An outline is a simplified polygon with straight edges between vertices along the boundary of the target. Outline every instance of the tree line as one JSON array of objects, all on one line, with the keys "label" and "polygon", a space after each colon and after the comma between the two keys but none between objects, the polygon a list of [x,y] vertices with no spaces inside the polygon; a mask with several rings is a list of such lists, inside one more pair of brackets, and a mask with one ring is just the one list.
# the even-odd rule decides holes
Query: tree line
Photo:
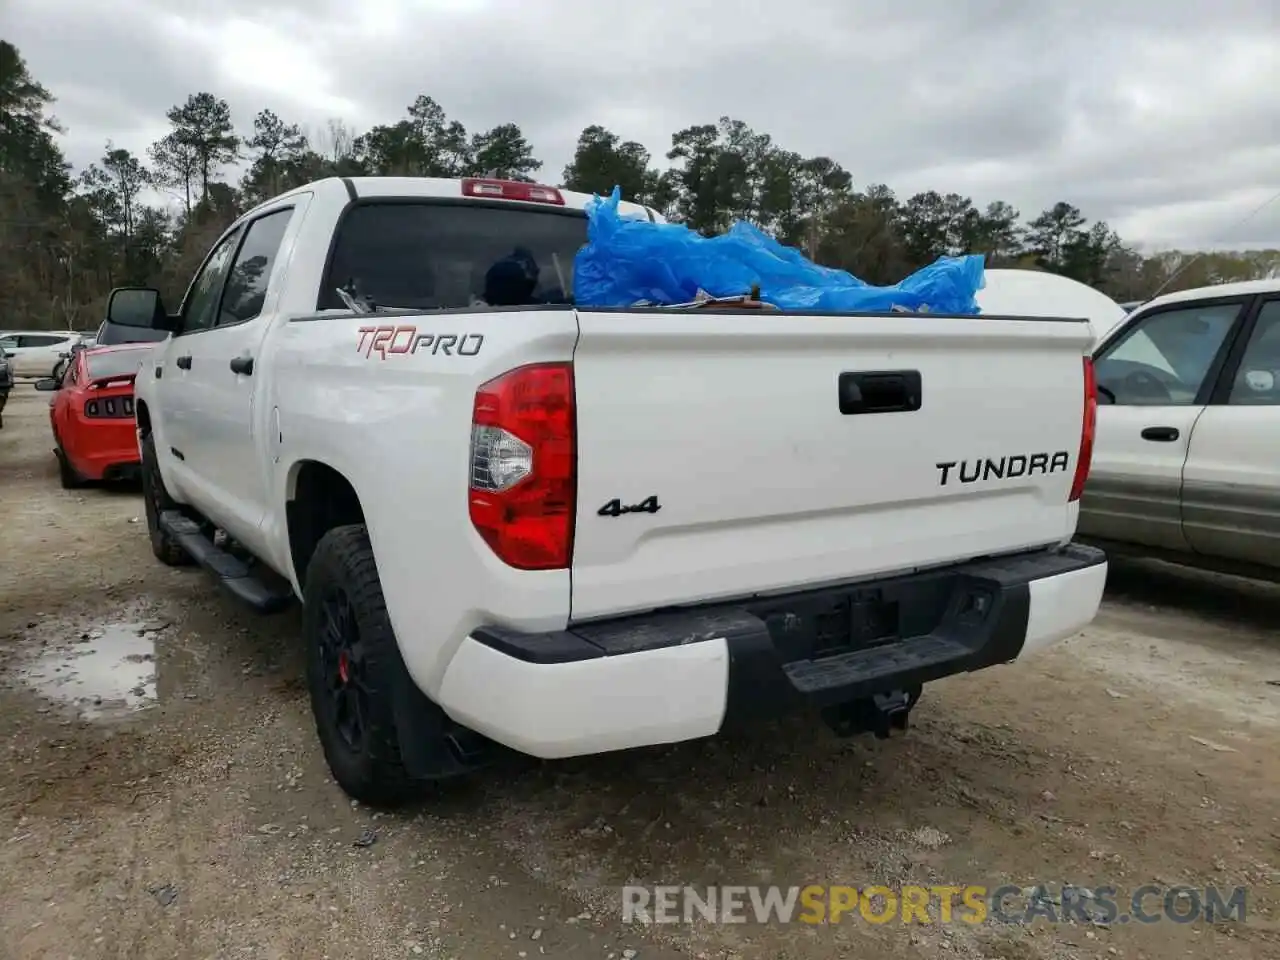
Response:
[{"label": "tree line", "polygon": [[[0,326],[92,329],[102,317],[106,295],[113,286],[135,283],[158,286],[175,303],[217,235],[243,210],[294,186],[331,175],[483,176],[556,183],[570,189],[607,194],[617,184],[624,195],[710,236],[739,219],[752,222],[825,265],[840,267],[874,284],[893,283],[944,254],[982,253],[990,266],[1053,271],[1095,286],[1122,301],[1147,297],[1163,286],[1171,289],[1266,276],[1280,269],[1280,250],[1202,254],[1175,251],[1140,256],[1103,221],[1093,221],[1063,200],[1029,219],[1003,200],[978,207],[969,197],[930,190],[900,199],[887,184],[856,185],[853,174],[828,156],[805,157],[729,116],[675,132],[661,170],[646,147],[595,124],[582,130],[571,161],[557,177],[545,170],[518,124],[511,122],[473,133],[428,95],[418,95],[401,119],[359,133],[337,118],[312,131],[263,108],[247,126],[238,126],[226,101],[209,92],[195,92],[166,112],[170,130],[139,156],[108,141],[99,160],[75,172],[60,149],[53,94],[33,77],[16,46],[0,39],[0,263]],[[167,207],[145,202],[158,192],[174,199]]]}]

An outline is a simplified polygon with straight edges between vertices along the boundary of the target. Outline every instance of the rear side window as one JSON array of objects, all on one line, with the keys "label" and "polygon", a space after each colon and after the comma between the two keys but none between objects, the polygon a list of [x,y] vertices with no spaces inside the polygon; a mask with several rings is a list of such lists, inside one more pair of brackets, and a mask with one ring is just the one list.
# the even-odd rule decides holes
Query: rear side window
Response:
[{"label": "rear side window", "polygon": [[580,211],[546,210],[472,203],[407,202],[364,202],[350,209],[339,226],[331,263],[319,297],[318,309],[343,309],[345,305],[337,288],[382,307],[403,307],[424,310],[486,305],[497,306],[571,302],[573,260],[586,239],[586,217]]},{"label": "rear side window", "polygon": [[1229,397],[1229,403],[1233,405],[1280,405],[1280,299],[1267,301],[1261,308],[1253,332],[1242,357]]},{"label": "rear side window", "polygon": [[69,342],[68,338],[62,336],[41,334],[29,334],[21,336],[19,345],[23,347],[47,347],[65,342]]}]

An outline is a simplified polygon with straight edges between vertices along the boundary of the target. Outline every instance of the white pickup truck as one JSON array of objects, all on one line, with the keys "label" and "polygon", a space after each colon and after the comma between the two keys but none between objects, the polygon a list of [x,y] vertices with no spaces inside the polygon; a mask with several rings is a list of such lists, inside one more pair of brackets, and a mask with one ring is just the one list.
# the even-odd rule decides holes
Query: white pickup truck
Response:
[{"label": "white pickup truck", "polygon": [[1096,405],[1088,322],[987,316],[790,314],[755,311],[574,307],[571,292],[573,259],[586,237],[588,196],[520,182],[336,177],[294,190],[245,213],[217,242],[174,313],[148,288],[115,289],[107,311],[111,323],[169,331],[135,381],[150,543],[163,563],[201,562],[235,594],[265,612],[301,599],[309,687],[319,736],[335,778],[353,798],[389,805],[415,794],[421,782],[472,770],[501,747],[548,759],[688,740],[807,704],[840,733],[901,729],[925,682],[1014,660],[1075,633],[1096,616],[1108,567],[1103,552],[1071,543],[1090,457]]}]

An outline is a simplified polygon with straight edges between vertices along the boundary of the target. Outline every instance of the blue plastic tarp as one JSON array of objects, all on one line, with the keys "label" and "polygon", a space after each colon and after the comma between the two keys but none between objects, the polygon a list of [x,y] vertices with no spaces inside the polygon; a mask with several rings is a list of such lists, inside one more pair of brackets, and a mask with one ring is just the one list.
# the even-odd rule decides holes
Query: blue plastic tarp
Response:
[{"label": "blue plastic tarp", "polygon": [[574,303],[583,307],[624,307],[639,303],[670,304],[691,302],[703,291],[713,297],[743,296],[758,284],[762,301],[791,311],[882,312],[898,309],[960,315],[981,313],[974,296],[984,285],[984,258],[979,255],[944,257],[892,286],[880,287],[867,284],[847,272],[814,264],[794,248],[786,247],[749,223],[737,222],[723,235],[707,238],[684,226],[624,217],[619,213],[620,191],[616,186],[610,198],[595,197],[588,205],[588,241],[576,255],[574,269]]}]

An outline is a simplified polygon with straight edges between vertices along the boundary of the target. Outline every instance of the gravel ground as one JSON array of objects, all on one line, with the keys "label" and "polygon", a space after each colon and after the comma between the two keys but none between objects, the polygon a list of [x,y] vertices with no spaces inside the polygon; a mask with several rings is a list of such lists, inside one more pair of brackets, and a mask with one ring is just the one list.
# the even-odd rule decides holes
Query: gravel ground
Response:
[{"label": "gravel ground", "polygon": [[[838,740],[808,716],[761,728],[749,736],[559,763],[507,763],[394,816],[352,805],[326,775],[302,684],[295,612],[261,620],[221,595],[201,571],[167,569],[151,558],[137,490],[58,488],[44,396],[23,385],[13,394],[0,435],[0,932],[0,958],[91,958],[619,958],[1056,958],[1280,958],[1280,734],[1280,588],[1144,563],[1114,564],[1105,608],[1091,629],[1035,659],[930,685],[903,738]],[[1248,887],[1247,920],[1215,923],[906,925],[902,923],[623,925],[619,885],[626,884],[1050,884],[1112,885],[1128,892],[1144,883]]]}]

